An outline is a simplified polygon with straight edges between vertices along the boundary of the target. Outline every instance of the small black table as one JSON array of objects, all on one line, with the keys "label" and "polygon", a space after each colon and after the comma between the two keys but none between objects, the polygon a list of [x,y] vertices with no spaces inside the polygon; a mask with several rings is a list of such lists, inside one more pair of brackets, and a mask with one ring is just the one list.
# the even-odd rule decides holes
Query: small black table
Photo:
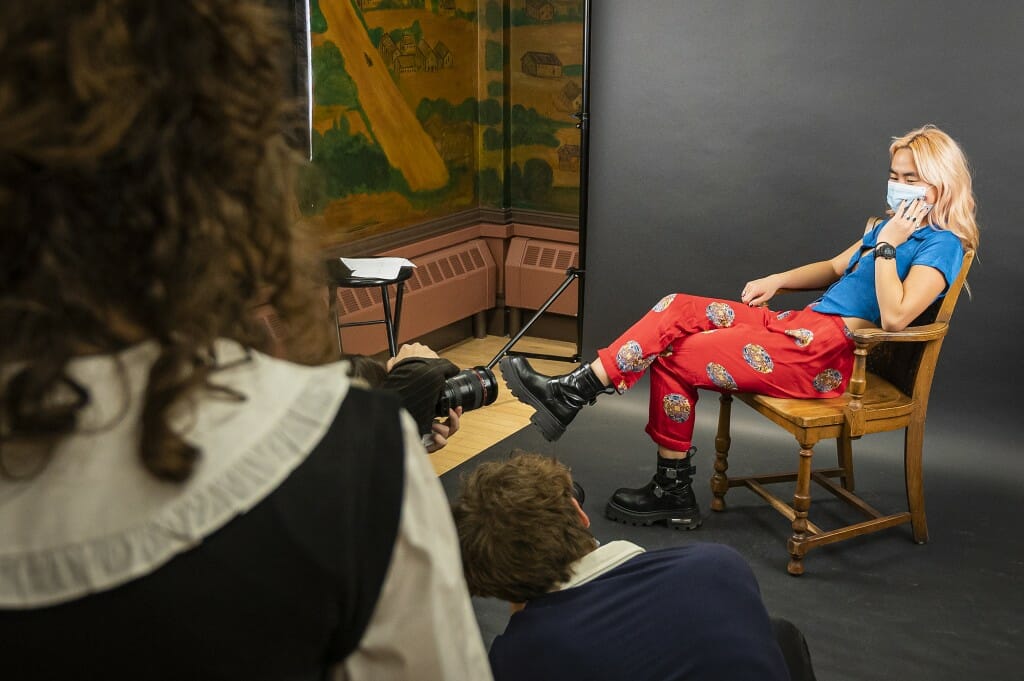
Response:
[{"label": "small black table", "polygon": [[[389,353],[393,358],[397,353],[397,340],[404,290],[404,282],[412,276],[413,268],[408,266],[401,267],[397,275],[392,278],[370,278],[353,276],[351,270],[337,257],[326,261],[328,283],[330,316],[337,337],[339,352],[342,352],[341,328],[379,324],[385,324]],[[380,319],[363,321],[341,322],[338,315],[337,304],[337,290],[339,288],[380,288],[384,317]],[[397,286],[394,311],[392,311],[388,288],[391,284]]]}]

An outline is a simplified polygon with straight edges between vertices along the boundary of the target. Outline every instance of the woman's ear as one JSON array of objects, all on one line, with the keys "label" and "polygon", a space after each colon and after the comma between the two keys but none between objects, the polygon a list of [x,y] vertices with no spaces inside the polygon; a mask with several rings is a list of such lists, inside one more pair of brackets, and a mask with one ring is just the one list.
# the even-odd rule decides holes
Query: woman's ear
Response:
[{"label": "woman's ear", "polygon": [[589,517],[586,513],[582,508],[579,502],[573,497],[571,500],[575,508],[580,519],[582,524],[585,528],[589,528],[591,524]]}]

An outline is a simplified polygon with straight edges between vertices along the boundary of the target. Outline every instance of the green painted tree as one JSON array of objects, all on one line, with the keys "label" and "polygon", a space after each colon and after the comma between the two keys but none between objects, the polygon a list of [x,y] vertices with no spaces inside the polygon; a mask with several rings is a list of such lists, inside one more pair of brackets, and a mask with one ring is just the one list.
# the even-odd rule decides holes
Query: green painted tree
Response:
[{"label": "green painted tree", "polygon": [[503,71],[503,47],[501,43],[491,40],[487,40],[485,46],[485,68],[489,71]]},{"label": "green painted tree", "polygon": [[321,45],[314,48],[312,52],[314,92],[314,101],[319,105],[343,105],[349,108],[358,108],[359,104],[357,88],[345,69],[345,63],[338,47],[332,42],[328,41]]},{"label": "green painted tree", "polygon": [[477,183],[476,192],[481,204],[489,206],[499,207],[503,206],[504,200],[504,188],[500,177],[496,169],[492,168],[486,168],[481,171],[477,177]]},{"label": "green painted tree", "polygon": [[495,0],[488,0],[484,13],[484,24],[490,32],[497,32],[503,27],[503,20],[501,4]]},{"label": "green painted tree", "polygon": [[524,198],[530,202],[537,203],[544,201],[550,193],[553,183],[553,172],[551,166],[544,160],[537,158],[531,158],[524,163],[522,174],[522,193]]},{"label": "green painted tree", "polygon": [[326,33],[328,26],[320,8],[319,0],[311,0],[310,5],[309,24],[311,33]]},{"label": "green painted tree", "polygon": [[484,129],[483,136],[483,148],[488,151],[493,151],[502,149],[504,146],[504,137],[499,129],[492,127],[488,127]]},{"label": "green painted tree", "polygon": [[340,118],[322,135],[313,130],[313,163],[322,173],[322,194],[330,198],[339,198],[353,193],[386,191],[391,188],[391,167],[383,151],[360,134],[352,135],[346,118]]}]

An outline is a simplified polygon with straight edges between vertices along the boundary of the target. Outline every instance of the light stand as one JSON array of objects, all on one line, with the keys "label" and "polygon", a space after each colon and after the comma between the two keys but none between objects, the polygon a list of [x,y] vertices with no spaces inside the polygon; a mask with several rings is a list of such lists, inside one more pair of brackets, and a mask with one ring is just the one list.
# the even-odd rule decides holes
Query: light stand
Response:
[{"label": "light stand", "polygon": [[[485,368],[492,369],[508,353],[533,358],[573,362],[578,364],[582,359],[587,224],[587,211],[588,197],[587,192],[589,156],[589,72],[590,50],[590,8],[591,0],[585,0],[583,20],[583,49],[581,110],[571,115],[577,120],[576,128],[580,130],[580,178],[578,231],[579,253],[579,267],[571,267],[566,270],[566,279],[494,357]],[[526,352],[510,352],[510,348],[521,339],[529,329],[566,289],[576,280],[579,280],[576,322],[577,329],[575,354],[570,357]]]}]

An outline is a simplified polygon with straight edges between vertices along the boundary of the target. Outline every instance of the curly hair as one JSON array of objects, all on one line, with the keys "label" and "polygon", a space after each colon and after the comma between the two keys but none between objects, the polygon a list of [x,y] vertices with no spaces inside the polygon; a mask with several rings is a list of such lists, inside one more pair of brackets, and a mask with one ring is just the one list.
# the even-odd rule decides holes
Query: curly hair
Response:
[{"label": "curly hair", "polygon": [[572,564],[596,548],[596,541],[584,525],[573,502],[572,479],[568,468],[554,459],[536,454],[516,451],[507,461],[483,463],[463,480],[453,511],[461,548],[464,571],[472,595],[496,597],[516,604],[543,595],[570,578]]},{"label": "curly hair", "polygon": [[218,366],[212,347],[217,338],[233,339],[252,349],[269,347],[252,318],[254,304],[267,301],[285,321],[296,358],[312,362],[326,359],[326,340],[311,279],[317,270],[297,262],[302,249],[290,218],[288,197],[298,156],[285,140],[299,108],[286,97],[287,16],[250,0],[177,0],[173,2],[94,0],[66,3],[55,0],[10,0],[0,4],[0,216],[0,367],[6,368],[0,391],[0,453],[9,441],[46,442],[48,450],[74,430],[78,414],[89,401],[89,391],[69,378],[66,364],[77,354],[116,352],[143,339],[157,341],[160,351],[145,388],[139,453],[144,466],[158,479],[187,480],[201,452],[169,428],[170,411],[200,389],[217,387],[210,381]]}]

